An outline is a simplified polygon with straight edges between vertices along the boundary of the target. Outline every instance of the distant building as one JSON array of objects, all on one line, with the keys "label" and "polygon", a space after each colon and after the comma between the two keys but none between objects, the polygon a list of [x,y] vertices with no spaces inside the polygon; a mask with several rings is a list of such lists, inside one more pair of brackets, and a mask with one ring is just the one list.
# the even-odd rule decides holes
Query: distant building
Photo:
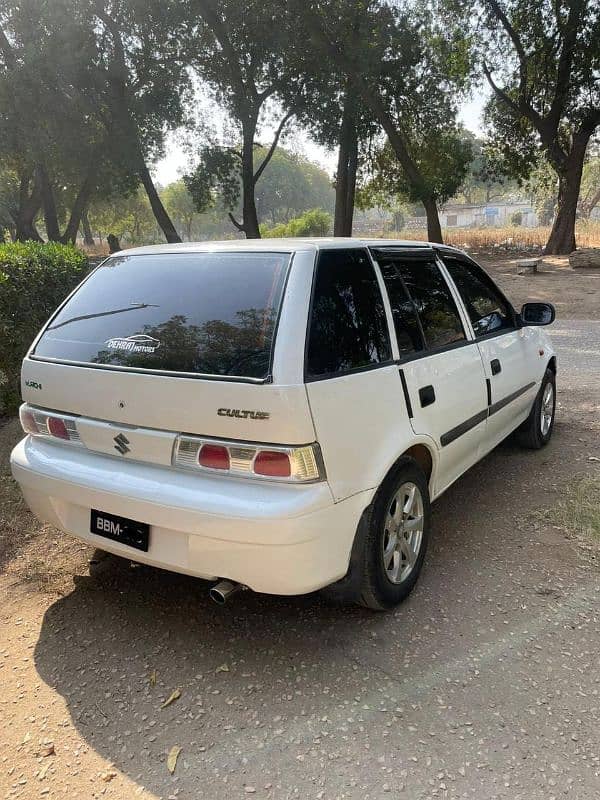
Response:
[{"label": "distant building", "polygon": [[521,213],[521,225],[527,227],[534,227],[538,225],[538,217],[531,204],[515,202],[500,202],[484,204],[464,204],[448,203],[442,207],[440,214],[440,220],[442,227],[454,228],[504,227],[511,224],[511,219],[515,213]]}]

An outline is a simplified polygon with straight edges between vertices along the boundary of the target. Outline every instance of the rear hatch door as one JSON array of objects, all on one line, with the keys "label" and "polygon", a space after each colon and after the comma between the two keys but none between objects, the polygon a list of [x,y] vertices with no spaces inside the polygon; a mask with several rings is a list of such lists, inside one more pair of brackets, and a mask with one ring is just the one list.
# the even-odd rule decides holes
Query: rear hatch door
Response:
[{"label": "rear hatch door", "polygon": [[118,255],[99,266],[54,315],[34,345],[23,366],[23,398],[31,404],[81,417],[78,425],[83,443],[93,450],[115,454],[115,437],[122,433],[132,446],[120,456],[161,463],[169,461],[175,434],[181,432],[219,438],[283,444],[305,444],[314,441],[314,429],[303,384],[279,387],[272,382],[273,351],[291,258],[290,252],[223,251]]}]

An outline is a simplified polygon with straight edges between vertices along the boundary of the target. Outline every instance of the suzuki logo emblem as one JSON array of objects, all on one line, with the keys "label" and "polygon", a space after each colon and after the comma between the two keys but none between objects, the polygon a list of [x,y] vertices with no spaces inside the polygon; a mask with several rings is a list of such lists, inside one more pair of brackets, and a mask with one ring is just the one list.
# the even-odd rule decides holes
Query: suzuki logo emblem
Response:
[{"label": "suzuki logo emblem", "polygon": [[130,443],[123,433],[121,433],[114,437],[115,444],[114,449],[123,455],[131,451],[128,446]]}]

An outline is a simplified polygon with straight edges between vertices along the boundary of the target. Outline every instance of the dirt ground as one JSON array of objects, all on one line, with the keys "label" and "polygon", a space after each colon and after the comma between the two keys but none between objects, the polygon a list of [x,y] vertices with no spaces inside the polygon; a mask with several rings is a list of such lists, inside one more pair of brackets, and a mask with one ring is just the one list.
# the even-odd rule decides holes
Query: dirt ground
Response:
[{"label": "dirt ground", "polygon": [[531,255],[506,254],[491,250],[479,251],[471,250],[470,255],[488,270],[515,306],[519,309],[523,302],[537,300],[551,302],[555,305],[558,319],[600,319],[600,269],[570,269],[567,257],[547,256],[541,260],[538,274],[532,274],[530,269],[521,265],[523,261],[531,259]]},{"label": "dirt ground", "polygon": [[[210,604],[204,583],[152,569],[110,562],[92,578],[88,570],[90,549],[38,521],[29,514],[8,472],[8,454],[20,435],[16,419],[0,425],[0,798],[162,798],[224,800],[252,795],[272,799],[486,798],[507,800],[596,799],[600,793],[600,755],[597,735],[600,723],[600,577],[597,533],[600,484],[600,422],[596,362],[585,362],[559,384],[557,423],[552,443],[541,453],[524,452],[509,441],[477,465],[434,505],[434,541],[423,577],[408,602],[385,616],[329,607],[317,596],[284,599],[245,594],[224,610]],[[599,320],[600,275],[573,273],[557,258],[535,276],[518,274],[517,258],[475,253],[517,305],[529,298],[554,301],[560,319]],[[175,746],[182,748],[172,775],[166,761]],[[162,707],[176,689],[181,695]]]}]

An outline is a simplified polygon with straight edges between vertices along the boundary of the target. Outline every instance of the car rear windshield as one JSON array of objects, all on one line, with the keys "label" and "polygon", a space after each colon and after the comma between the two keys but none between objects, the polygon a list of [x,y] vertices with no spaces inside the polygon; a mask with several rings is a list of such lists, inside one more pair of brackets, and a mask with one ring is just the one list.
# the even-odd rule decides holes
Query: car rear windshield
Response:
[{"label": "car rear windshield", "polygon": [[269,375],[276,326],[290,257],[289,253],[255,253],[222,252],[189,254],[121,255],[111,258],[94,271],[49,323],[35,348],[33,357],[112,367],[263,379]]}]

